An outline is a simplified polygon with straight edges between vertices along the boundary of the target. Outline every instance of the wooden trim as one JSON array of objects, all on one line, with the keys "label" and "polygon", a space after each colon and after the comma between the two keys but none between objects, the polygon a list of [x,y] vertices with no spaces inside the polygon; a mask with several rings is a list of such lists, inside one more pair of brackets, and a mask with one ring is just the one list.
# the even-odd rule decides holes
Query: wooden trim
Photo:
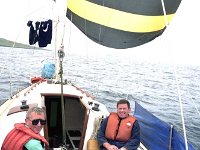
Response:
[{"label": "wooden trim", "polygon": [[87,116],[87,108],[85,111],[84,123],[81,136],[81,140],[79,145],[79,149],[83,149],[83,148],[85,137],[87,126],[89,117],[89,113]]},{"label": "wooden trim", "polygon": [[8,116],[15,113],[26,111],[28,111],[28,109],[34,107],[38,106],[38,104],[36,103],[32,103],[34,104],[30,104],[24,105],[28,107],[23,109],[21,108],[24,107],[23,105],[17,106],[14,107],[10,109],[7,115]]},{"label": "wooden trim", "polygon": [[[45,139],[49,142],[48,133],[48,126],[47,123],[44,127],[44,135]],[[42,106],[42,108],[46,113],[46,107],[44,106]],[[50,149],[48,148],[50,147],[45,147],[46,150]],[[47,115],[46,118],[47,120]]]}]

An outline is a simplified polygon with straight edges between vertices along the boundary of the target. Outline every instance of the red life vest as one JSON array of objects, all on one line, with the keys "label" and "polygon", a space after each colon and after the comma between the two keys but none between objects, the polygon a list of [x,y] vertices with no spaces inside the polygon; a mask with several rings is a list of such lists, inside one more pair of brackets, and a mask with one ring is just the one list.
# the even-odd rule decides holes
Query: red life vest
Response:
[{"label": "red life vest", "polygon": [[42,136],[33,132],[32,130],[24,126],[26,125],[22,123],[18,123],[14,125],[14,129],[11,130],[8,134],[4,140],[4,141],[2,145],[1,150],[22,150],[24,144],[26,143],[31,139],[36,139],[41,141],[47,145],[48,145],[48,143],[46,139]]},{"label": "red life vest", "polygon": [[107,124],[105,133],[105,137],[112,140],[124,141],[128,141],[129,140],[131,136],[131,132],[135,121],[137,119],[133,116],[130,116],[130,115],[126,118],[120,120],[120,119],[117,114],[117,113],[112,112],[114,113],[110,113],[110,116],[109,116]]}]

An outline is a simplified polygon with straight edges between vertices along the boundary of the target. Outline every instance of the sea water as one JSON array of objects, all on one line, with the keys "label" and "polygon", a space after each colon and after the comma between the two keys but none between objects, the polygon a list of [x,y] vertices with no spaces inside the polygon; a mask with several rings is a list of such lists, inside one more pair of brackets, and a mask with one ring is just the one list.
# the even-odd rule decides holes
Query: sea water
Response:
[{"label": "sea water", "polygon": [[[63,65],[64,71],[64,78],[90,93],[99,101],[105,104],[109,111],[116,111],[116,101],[122,98],[126,98],[130,101],[133,113],[134,109],[134,101],[136,101],[149,111],[161,119],[172,125],[183,135],[183,131],[180,107],[180,100],[182,103],[187,137],[188,141],[194,145],[196,150],[200,150],[200,116],[199,112],[200,108],[200,66],[194,65],[177,65],[177,66],[161,63],[154,63],[146,61],[142,61],[134,60],[132,56],[128,55],[123,55],[123,56],[115,54],[95,56],[72,54],[66,54]],[[14,49],[0,47],[0,103],[7,99],[18,90],[27,87],[30,83],[30,77],[41,76],[42,68],[44,63],[54,61],[54,52],[45,50],[22,49],[18,48]]]}]

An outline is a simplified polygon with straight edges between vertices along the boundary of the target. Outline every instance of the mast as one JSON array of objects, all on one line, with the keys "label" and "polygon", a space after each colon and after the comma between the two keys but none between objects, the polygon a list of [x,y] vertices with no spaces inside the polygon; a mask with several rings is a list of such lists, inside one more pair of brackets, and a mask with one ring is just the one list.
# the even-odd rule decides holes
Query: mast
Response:
[{"label": "mast", "polygon": [[66,144],[66,140],[65,127],[65,113],[64,102],[63,87],[63,66],[62,66],[64,55],[65,57],[65,54],[63,50],[64,46],[61,45],[60,49],[58,51],[59,63],[60,69],[59,73],[60,77],[61,89],[61,105],[62,121],[62,128],[63,142],[64,146]]},{"label": "mast", "polygon": [[[61,105],[62,121],[62,129],[63,143],[65,148],[66,144],[66,134],[65,130],[66,124],[65,119],[66,121],[65,116],[65,105],[63,91],[63,59],[65,55],[64,50],[64,46],[63,42],[64,43],[65,27],[65,22],[66,16],[65,18],[66,9],[67,11],[66,5],[63,5],[63,4],[60,0],[59,4],[58,1],[56,2],[59,7],[59,8],[63,8],[63,6],[64,6],[64,12],[61,14],[59,14],[59,18],[58,19],[60,23],[61,23],[61,22],[63,22],[63,24],[61,24],[60,32],[62,30],[61,40],[60,43],[61,41],[60,47],[57,52],[58,54],[58,58],[60,58],[56,61],[59,62],[59,66],[58,70],[59,68],[59,74],[58,72],[60,79],[58,81],[60,80],[61,90]],[[61,21],[60,20],[61,17]]]}]

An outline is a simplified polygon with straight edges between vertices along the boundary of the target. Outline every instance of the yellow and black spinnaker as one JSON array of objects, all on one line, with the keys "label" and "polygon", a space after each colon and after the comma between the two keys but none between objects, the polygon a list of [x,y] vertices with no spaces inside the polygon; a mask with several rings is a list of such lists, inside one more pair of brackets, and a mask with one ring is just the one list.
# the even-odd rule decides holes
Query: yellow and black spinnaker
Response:
[{"label": "yellow and black spinnaker", "polygon": [[161,0],[68,0],[67,7],[68,5],[67,17],[86,35],[91,39],[96,42],[102,45],[109,47],[120,49],[128,48],[138,46],[146,43],[154,39],[163,33],[163,32],[177,10],[182,0],[163,0],[163,4]]}]

